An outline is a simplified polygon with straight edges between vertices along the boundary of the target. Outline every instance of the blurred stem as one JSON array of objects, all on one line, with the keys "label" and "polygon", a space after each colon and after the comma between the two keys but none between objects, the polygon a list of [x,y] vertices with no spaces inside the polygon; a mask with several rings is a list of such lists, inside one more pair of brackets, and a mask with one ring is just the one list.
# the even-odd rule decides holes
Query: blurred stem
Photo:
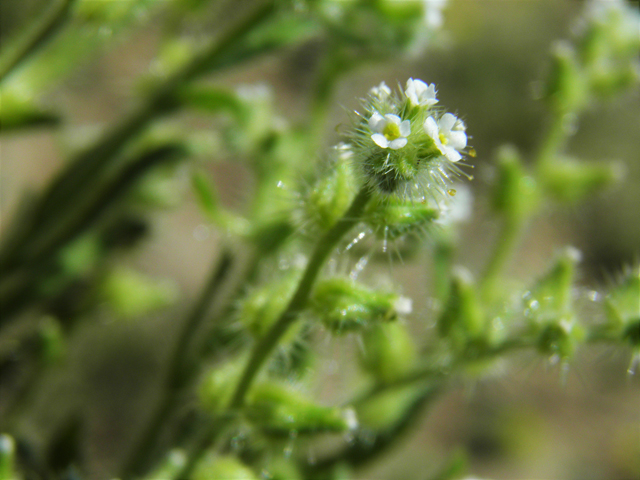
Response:
[{"label": "blurred stem", "polygon": [[316,478],[319,473],[332,469],[335,465],[345,462],[353,467],[357,467],[377,458],[392,447],[417,424],[417,419],[424,409],[442,390],[438,385],[427,385],[403,414],[403,418],[386,431],[378,432],[373,441],[356,441],[341,451],[311,464],[304,465],[309,473],[309,477]]},{"label": "blurred stem", "polygon": [[83,231],[90,227],[111,204],[125,193],[137,181],[152,168],[162,163],[174,160],[183,153],[181,148],[171,145],[154,149],[127,165],[111,179],[107,180],[104,185],[93,188],[98,191],[87,194],[87,198],[59,216],[54,227],[36,237],[23,247],[26,251],[5,268],[0,279],[0,304],[3,310],[3,315],[0,321],[0,328],[8,323],[11,317],[38,298],[37,277],[55,256],[56,251]]},{"label": "blurred stem", "polygon": [[483,297],[487,300],[492,300],[495,296],[497,284],[501,272],[513,253],[521,230],[522,221],[509,217],[503,217],[501,227],[491,255],[483,273],[481,290]]},{"label": "blurred stem", "polygon": [[72,5],[77,0],[56,0],[50,6],[23,31],[21,31],[18,38],[5,49],[0,57],[0,83],[18,66],[27,59],[59,31],[69,17]]},{"label": "blurred stem", "polygon": [[183,325],[169,362],[169,366],[162,390],[163,394],[155,411],[133,448],[131,448],[120,472],[120,478],[136,477],[142,474],[150,461],[158,437],[169,416],[178,405],[185,386],[192,375],[187,371],[190,366],[188,361],[189,347],[218,292],[228,276],[234,260],[229,249],[225,248],[222,254],[200,294],[198,299]]},{"label": "blurred stem", "polygon": [[[501,229],[492,253],[483,273],[482,292],[485,299],[491,301],[496,295],[497,282],[504,267],[514,251],[526,218],[524,213],[519,217],[503,217]],[[555,112],[553,116],[549,127],[542,141],[534,162],[538,176],[555,161],[565,142],[567,135],[564,125],[564,118],[571,113],[562,114]]]},{"label": "blurred stem", "polygon": [[236,388],[229,406],[231,410],[242,407],[247,392],[251,384],[267,358],[282,336],[297,318],[300,312],[305,306],[316,279],[327,258],[336,246],[339,240],[353,227],[358,223],[363,212],[371,197],[372,193],[368,186],[364,186],[360,191],[345,214],[319,241],[307,265],[306,269],[294,295],[287,307],[273,326],[261,340],[255,345],[248,363]]},{"label": "blurred stem", "polygon": [[552,119],[545,136],[540,144],[540,148],[535,158],[535,165],[539,170],[549,166],[556,159],[557,155],[564,145],[567,135],[564,126],[564,119],[572,113],[561,114],[559,113],[554,113]]},{"label": "blurred stem", "polygon": [[[259,2],[258,7],[233,29],[198,55],[182,69],[175,73],[162,83],[122,121],[116,125],[94,144],[79,153],[49,187],[39,200],[25,228],[20,229],[20,235],[12,241],[0,256],[0,265],[4,273],[9,269],[26,239],[40,236],[40,231],[46,226],[51,226],[58,214],[79,200],[82,193],[91,192],[94,184],[114,156],[152,120],[176,107],[175,94],[181,86],[199,76],[229,63],[228,51],[237,47],[248,33],[271,17],[276,8],[273,2]],[[261,49],[249,49],[254,53],[260,53]]]}]

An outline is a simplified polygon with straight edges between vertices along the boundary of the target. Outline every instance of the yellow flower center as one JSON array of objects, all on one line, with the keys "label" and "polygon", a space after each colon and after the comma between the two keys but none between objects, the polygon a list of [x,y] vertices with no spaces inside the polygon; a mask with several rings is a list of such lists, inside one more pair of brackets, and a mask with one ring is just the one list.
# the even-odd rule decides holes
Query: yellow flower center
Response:
[{"label": "yellow flower center", "polygon": [[448,143],[448,139],[443,135],[445,134],[439,133],[439,139],[442,145],[446,145]]},{"label": "yellow flower center", "polygon": [[400,132],[399,127],[397,124],[390,122],[385,125],[383,132],[383,134],[388,141],[391,141],[396,139],[400,137],[401,136]]}]

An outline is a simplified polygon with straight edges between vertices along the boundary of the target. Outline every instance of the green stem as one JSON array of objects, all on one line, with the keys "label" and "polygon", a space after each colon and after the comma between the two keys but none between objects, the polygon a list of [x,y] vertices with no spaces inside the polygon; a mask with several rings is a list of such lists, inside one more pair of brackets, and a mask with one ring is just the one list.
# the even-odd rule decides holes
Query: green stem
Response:
[{"label": "green stem", "polygon": [[499,233],[490,258],[485,268],[482,278],[482,291],[484,298],[491,299],[495,293],[496,283],[503,268],[513,253],[517,240],[518,240],[522,222],[511,218],[503,218],[501,229]]},{"label": "green stem", "polygon": [[232,257],[229,251],[225,250],[212,272],[195,305],[184,323],[173,351],[162,391],[163,395],[153,415],[147,424],[134,447],[129,450],[129,454],[121,469],[120,478],[128,478],[133,475],[141,475],[148,463],[159,435],[168,417],[178,404],[184,389],[185,385],[192,376],[188,371],[189,367],[187,360],[190,345],[219,289],[228,275],[232,264]]},{"label": "green stem", "polygon": [[319,241],[310,259],[303,276],[293,297],[286,308],[273,326],[261,340],[255,345],[248,363],[232,397],[229,408],[236,409],[243,405],[247,391],[264,362],[286,331],[297,318],[301,310],[305,308],[307,301],[319,272],[325,263],[328,256],[334,249],[339,240],[353,227],[357,224],[372,194],[370,188],[364,185],[345,214]]},{"label": "green stem", "polygon": [[17,67],[59,31],[69,16],[70,11],[75,0],[59,0],[51,5],[32,23],[16,41],[15,44],[9,46],[9,47],[0,58],[0,83]]},{"label": "green stem", "polygon": [[567,136],[563,123],[566,115],[570,115],[569,113],[562,115],[558,113],[554,113],[551,123],[542,142],[535,158],[535,164],[538,169],[541,169],[547,167],[552,164],[560,150],[562,149]]}]

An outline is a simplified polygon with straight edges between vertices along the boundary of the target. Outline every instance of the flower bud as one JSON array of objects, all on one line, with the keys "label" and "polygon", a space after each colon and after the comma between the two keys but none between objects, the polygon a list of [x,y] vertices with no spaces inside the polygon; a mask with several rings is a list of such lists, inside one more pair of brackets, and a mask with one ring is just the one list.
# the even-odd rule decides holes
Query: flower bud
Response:
[{"label": "flower bud", "polygon": [[594,93],[600,96],[608,96],[619,92],[638,82],[638,49],[640,49],[640,15],[637,9],[630,6],[627,1],[609,0],[607,1],[592,1],[588,4],[586,13],[580,26],[579,51],[589,79],[590,86]]},{"label": "flower bud", "polygon": [[581,162],[567,158],[562,158],[544,165],[540,172],[540,180],[545,191],[556,200],[574,203],[594,194],[621,178],[622,174],[621,165],[616,163],[592,162]]},{"label": "flower bud", "polygon": [[409,313],[411,308],[410,300],[393,293],[375,290],[348,279],[340,278],[331,278],[319,282],[315,289],[310,304],[313,311],[330,331],[339,334],[359,330],[375,322],[395,320],[399,314]]},{"label": "flower bud", "polygon": [[380,240],[390,241],[398,239],[410,234],[420,234],[429,228],[439,215],[439,211],[427,202],[416,202],[396,197],[380,197],[372,199],[364,215],[364,221],[373,231]]},{"label": "flower bud", "polygon": [[566,42],[558,42],[552,52],[552,64],[551,71],[547,85],[546,98],[550,106],[556,113],[560,115],[581,110],[587,102],[587,87],[586,78],[583,70],[578,61],[576,52],[572,46]]},{"label": "flower bud", "polygon": [[204,409],[212,414],[216,414],[226,407],[238,381],[244,364],[244,359],[236,359],[221,366],[216,366],[204,375],[198,388],[198,397],[201,404]]},{"label": "flower bud", "polygon": [[609,327],[612,328],[634,347],[640,347],[640,267],[636,267],[628,272],[618,284],[609,293],[606,298],[605,306]]},{"label": "flower bud", "polygon": [[304,195],[303,206],[300,212],[300,224],[311,233],[327,231],[342,217],[350,205],[355,195],[355,187],[357,183],[351,158],[352,154],[347,144],[341,144],[333,148],[334,157],[330,160],[327,171],[319,179]]},{"label": "flower bud", "polygon": [[177,299],[179,294],[176,285],[167,279],[155,279],[129,269],[121,268],[114,268],[104,279],[99,288],[102,296],[116,315],[124,319],[135,318],[174,303]]},{"label": "flower bud", "polygon": [[424,388],[421,386],[410,385],[402,387],[386,389],[377,394],[358,405],[357,412],[362,428],[369,429],[376,431],[383,431],[392,428],[401,421],[407,411],[421,394]]},{"label": "flower bud", "polygon": [[360,357],[362,367],[373,375],[379,381],[385,383],[398,379],[412,370],[417,358],[417,351],[411,335],[404,324],[397,322],[388,322],[386,323],[377,323],[364,330],[362,336],[364,345]]},{"label": "flower bud", "polygon": [[539,280],[532,290],[525,295],[525,316],[528,320],[531,333],[538,336],[538,348],[541,353],[547,354],[563,359],[571,356],[577,345],[584,337],[584,332],[581,326],[576,321],[572,298],[572,288],[576,265],[580,259],[580,254],[575,248],[567,247],[561,254],[550,271]]},{"label": "flower bud", "polygon": [[[294,267],[284,274],[283,277],[266,283],[250,292],[243,300],[238,310],[238,316],[241,321],[255,337],[260,338],[267,332],[276,321],[289,302],[298,285],[301,274],[301,269]],[[290,331],[294,334],[298,331],[292,328]]]},{"label": "flower bud", "polygon": [[245,411],[248,418],[255,424],[264,430],[275,435],[289,436],[291,431],[302,433],[322,431],[333,432],[343,432],[351,430],[357,427],[357,422],[354,410],[349,408],[327,407],[317,405],[297,392],[282,384],[271,381],[257,384],[251,390],[247,399]]},{"label": "flower bud", "polygon": [[438,333],[449,341],[455,349],[460,350],[479,340],[483,340],[486,335],[486,318],[477,296],[475,284],[469,272],[459,267],[453,271],[448,300],[438,322]]},{"label": "flower bud", "polygon": [[248,467],[240,462],[237,458],[230,456],[220,456],[210,454],[198,462],[193,471],[190,478],[192,480],[211,480],[215,479],[234,480],[258,480],[259,477]]},{"label": "flower bud", "polygon": [[538,194],[536,182],[532,176],[528,175],[523,165],[518,151],[513,146],[505,146],[499,150],[497,158],[497,178],[493,193],[493,207],[495,211],[503,215],[510,221],[519,221],[535,208],[538,201]]}]

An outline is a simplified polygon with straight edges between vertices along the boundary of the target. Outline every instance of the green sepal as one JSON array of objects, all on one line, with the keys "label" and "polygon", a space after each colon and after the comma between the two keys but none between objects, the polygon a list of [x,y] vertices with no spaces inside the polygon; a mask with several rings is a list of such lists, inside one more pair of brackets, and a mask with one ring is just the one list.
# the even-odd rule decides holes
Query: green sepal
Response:
[{"label": "green sepal", "polygon": [[558,201],[575,203],[600,191],[621,178],[621,167],[618,163],[592,162],[583,162],[568,158],[560,158],[552,163],[545,163],[539,173],[540,182],[548,195]]},{"label": "green sepal", "polygon": [[375,290],[349,279],[336,277],[320,281],[316,287],[310,302],[311,309],[331,332],[338,334],[346,333],[359,330],[375,322],[395,320],[398,315],[396,307],[400,298],[397,294]]},{"label": "green sepal", "polygon": [[387,322],[385,323],[377,323],[364,330],[362,334],[363,342],[360,358],[362,367],[373,375],[378,381],[383,383],[392,382],[406,375],[414,366],[417,359],[417,350],[411,334],[402,322]]},{"label": "green sepal", "polygon": [[299,433],[324,432],[346,432],[356,427],[357,423],[353,409],[348,408],[328,407],[318,405],[306,398],[302,394],[279,382],[272,381],[256,384],[248,394],[245,410],[246,415],[256,426],[273,435],[284,436],[289,436],[292,431]]}]

